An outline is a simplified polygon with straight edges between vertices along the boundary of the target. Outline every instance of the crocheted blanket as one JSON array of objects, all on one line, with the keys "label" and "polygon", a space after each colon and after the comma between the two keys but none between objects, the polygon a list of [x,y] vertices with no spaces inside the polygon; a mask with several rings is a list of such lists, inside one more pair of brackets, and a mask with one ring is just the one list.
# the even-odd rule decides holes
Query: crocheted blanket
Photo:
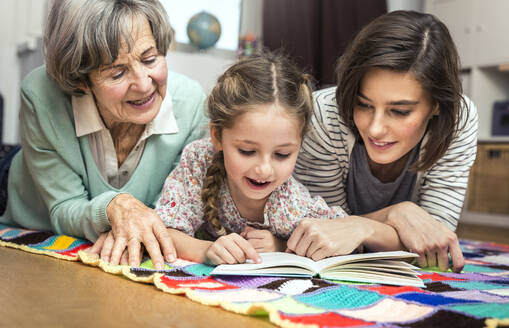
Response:
[{"label": "crocheted blanket", "polygon": [[282,327],[479,327],[509,326],[509,245],[475,241],[462,240],[461,245],[466,261],[463,273],[441,272],[432,270],[420,271],[427,288],[404,287],[370,284],[356,284],[318,279],[238,276],[224,277],[213,277],[209,275],[213,267],[180,259],[173,263],[167,263],[163,271],[155,271],[149,258],[145,260],[140,267],[112,266],[83,251],[91,245],[88,241],[54,233],[12,228],[0,224],[0,245],[68,260],[80,261],[88,265],[98,266],[106,272],[121,275],[138,282],[150,283],[163,292],[182,294],[194,301],[211,306],[218,306],[226,310],[247,315],[268,315],[271,322]]}]

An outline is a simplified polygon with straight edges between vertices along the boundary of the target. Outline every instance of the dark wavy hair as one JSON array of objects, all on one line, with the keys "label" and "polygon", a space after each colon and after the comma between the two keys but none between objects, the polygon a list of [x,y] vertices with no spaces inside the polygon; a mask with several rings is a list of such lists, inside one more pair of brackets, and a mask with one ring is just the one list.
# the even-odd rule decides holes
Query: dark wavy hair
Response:
[{"label": "dark wavy hair", "polygon": [[423,156],[412,166],[413,170],[420,171],[428,169],[442,157],[450,145],[455,134],[463,120],[461,108],[467,105],[462,95],[462,86],[460,76],[460,62],[456,48],[447,27],[433,15],[411,11],[394,11],[378,17],[362,29],[338,61],[336,72],[337,80],[336,99],[340,114],[349,128],[358,136],[358,131],[353,120],[353,113],[361,82],[366,72],[371,68],[379,68],[399,72],[410,72],[420,84],[422,88],[430,94],[433,106],[438,106],[440,113],[429,121],[427,128],[428,141],[423,146]]}]

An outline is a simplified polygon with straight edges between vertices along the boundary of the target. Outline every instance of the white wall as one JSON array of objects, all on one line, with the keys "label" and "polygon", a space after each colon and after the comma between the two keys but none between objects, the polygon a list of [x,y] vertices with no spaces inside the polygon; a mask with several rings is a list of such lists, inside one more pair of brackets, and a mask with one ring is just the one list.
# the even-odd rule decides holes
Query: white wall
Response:
[{"label": "white wall", "polygon": [[207,94],[211,91],[218,77],[236,60],[236,53],[229,51],[221,51],[214,49],[204,52],[199,52],[190,49],[184,45],[179,44],[176,51],[169,52],[167,56],[168,70],[183,74],[199,82]]},{"label": "white wall", "polygon": [[264,36],[262,34],[263,27],[262,29],[263,5],[263,0],[243,0],[242,10],[241,14],[241,18],[240,35],[251,33],[260,37]]},{"label": "white wall", "polygon": [[18,53],[26,55],[37,49],[38,41],[42,34],[43,28],[43,23],[47,10],[46,1],[40,0],[1,0],[0,5],[0,43],[2,46],[0,53],[0,92],[4,99],[3,129],[3,143],[14,143],[18,142],[18,109],[20,104],[19,97],[19,91],[21,78],[25,67],[22,67]]},{"label": "white wall", "polygon": [[416,11],[423,12],[424,8],[424,4],[423,0],[387,0],[387,8],[389,12],[397,10],[412,10]]},{"label": "white wall", "polygon": [[19,68],[17,62],[15,34],[11,32],[13,29],[15,17],[11,13],[15,11],[17,0],[5,0],[0,2],[0,30],[4,31],[0,36],[0,43],[2,46],[2,51],[0,51],[0,92],[3,97],[4,102],[3,127],[3,140],[6,142],[13,142],[18,129],[7,128],[16,120],[14,109],[18,106],[17,96],[19,87]]}]

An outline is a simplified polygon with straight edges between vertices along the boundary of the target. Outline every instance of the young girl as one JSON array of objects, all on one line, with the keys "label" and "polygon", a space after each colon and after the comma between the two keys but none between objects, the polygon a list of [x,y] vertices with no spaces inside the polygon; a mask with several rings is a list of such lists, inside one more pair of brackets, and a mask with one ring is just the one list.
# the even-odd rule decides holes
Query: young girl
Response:
[{"label": "young girl", "polygon": [[[261,54],[238,62],[228,69],[219,79],[208,100],[208,114],[210,118],[210,137],[190,143],[183,151],[180,163],[166,180],[156,210],[169,229],[179,257],[195,261],[214,264],[227,263],[242,263],[248,258],[256,262],[261,261],[257,252],[282,251],[286,249],[285,241],[290,235],[300,219],[305,217],[322,218],[337,218],[345,216],[341,207],[329,207],[321,197],[311,197],[307,190],[291,176],[312,111],[312,97],[309,79],[284,57],[272,54]],[[201,240],[194,238],[198,230],[207,232],[215,241]]]}]

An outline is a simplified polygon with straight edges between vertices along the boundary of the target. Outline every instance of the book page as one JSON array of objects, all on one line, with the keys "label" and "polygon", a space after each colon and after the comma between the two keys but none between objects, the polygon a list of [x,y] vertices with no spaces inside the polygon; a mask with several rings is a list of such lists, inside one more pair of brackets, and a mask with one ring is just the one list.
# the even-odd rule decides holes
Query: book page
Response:
[{"label": "book page", "polygon": [[397,274],[417,276],[417,272],[409,268],[398,267],[386,266],[372,266],[367,263],[361,266],[357,264],[351,265],[353,264],[345,264],[340,266],[328,268],[327,270],[321,272],[321,274],[326,274],[340,272],[352,271],[367,272],[376,274],[384,272],[394,273]]},{"label": "book page", "polygon": [[393,251],[391,252],[382,252],[366,253],[345,255],[326,258],[316,262],[318,268],[318,272],[322,272],[327,271],[328,268],[341,265],[347,263],[358,263],[361,267],[364,263],[373,262],[373,260],[384,259],[394,260],[405,259],[409,259],[418,257],[417,254],[404,251]]},{"label": "book page", "polygon": [[331,266],[321,271],[324,272],[342,270],[348,268],[360,268],[373,271],[384,269],[386,270],[389,269],[396,271],[413,271],[420,269],[408,263],[403,261],[387,260],[373,260],[369,261],[363,261],[361,264],[357,262],[346,263],[338,266]]},{"label": "book page", "polygon": [[245,271],[229,270],[228,266],[232,265],[220,265],[213,270],[211,274],[214,275],[231,275],[254,276],[266,276],[289,277],[302,277],[311,278],[316,274],[309,270],[300,267],[292,266],[281,266],[275,267],[259,268],[251,270]]},{"label": "book page", "polygon": [[235,274],[233,273],[241,274],[256,274],[260,269],[272,268],[271,273],[297,273],[296,271],[302,274],[303,270],[289,270],[289,267],[297,267],[305,269],[308,273],[307,275],[312,275],[318,273],[316,263],[311,259],[293,254],[281,252],[270,252],[259,254],[262,259],[262,263],[256,264],[249,259],[247,263],[241,264],[231,264],[233,265],[226,264],[220,265],[213,270],[212,274]]}]

